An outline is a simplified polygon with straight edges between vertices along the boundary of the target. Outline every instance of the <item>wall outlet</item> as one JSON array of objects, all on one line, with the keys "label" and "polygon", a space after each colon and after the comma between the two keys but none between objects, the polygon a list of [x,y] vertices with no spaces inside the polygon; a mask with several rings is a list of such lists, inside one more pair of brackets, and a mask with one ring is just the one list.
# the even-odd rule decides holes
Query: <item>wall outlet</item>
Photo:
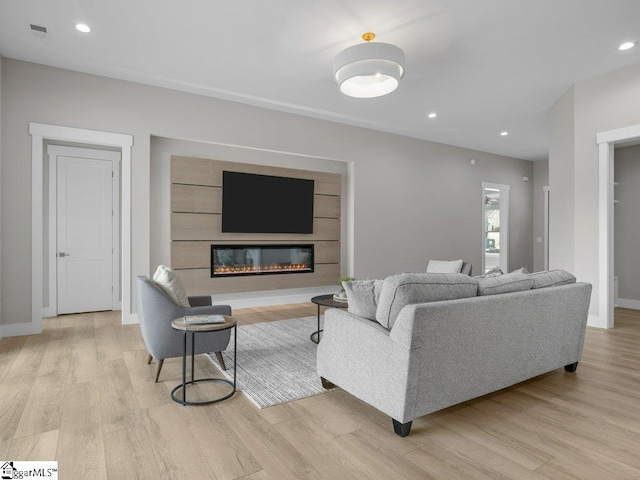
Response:
[{"label": "wall outlet", "polygon": [[537,243],[541,243],[543,242],[543,238],[541,237],[537,237],[536,240]]}]

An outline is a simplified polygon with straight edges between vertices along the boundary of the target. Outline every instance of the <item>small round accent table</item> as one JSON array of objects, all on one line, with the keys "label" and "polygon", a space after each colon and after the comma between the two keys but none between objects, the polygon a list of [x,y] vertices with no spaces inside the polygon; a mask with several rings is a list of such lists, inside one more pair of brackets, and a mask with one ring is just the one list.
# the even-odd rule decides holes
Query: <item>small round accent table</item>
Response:
[{"label": "small round accent table", "polygon": [[330,308],[341,308],[343,309],[348,308],[347,302],[341,302],[335,301],[332,294],[316,296],[311,299],[311,302],[317,305],[317,330],[310,335],[310,339],[316,344],[320,342],[320,334],[323,330],[320,329],[320,307],[322,306]]},{"label": "small round accent table", "polygon": [[[185,323],[184,317],[175,318],[170,325],[176,330],[184,331],[183,347],[182,372],[182,383],[175,387],[171,392],[171,396],[174,401],[183,405],[203,405],[215,403],[225,400],[233,396],[236,391],[236,369],[237,335],[237,322],[233,317],[225,316],[225,323],[213,323],[191,324]],[[229,380],[221,378],[210,378],[194,379],[194,361],[195,341],[196,333],[223,331],[223,330],[234,329],[234,351],[233,382]],[[186,387],[201,382],[213,382],[226,383],[232,387],[232,391],[228,394],[224,396],[210,400],[202,401],[186,401]],[[187,381],[186,367],[187,355],[187,335],[191,333],[191,380]],[[182,393],[181,398],[176,397],[176,392],[182,388]]]}]

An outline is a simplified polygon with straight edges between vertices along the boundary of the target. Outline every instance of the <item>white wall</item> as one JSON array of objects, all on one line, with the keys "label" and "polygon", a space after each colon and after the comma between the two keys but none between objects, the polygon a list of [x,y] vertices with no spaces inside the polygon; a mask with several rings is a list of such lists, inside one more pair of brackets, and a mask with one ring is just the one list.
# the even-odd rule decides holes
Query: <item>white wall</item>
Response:
[{"label": "white wall", "polygon": [[[533,260],[533,271],[541,271],[544,267],[544,194],[543,187],[549,185],[549,162],[548,161],[535,161],[533,167]],[[542,242],[537,242],[537,239],[542,239]]]},{"label": "white wall", "polygon": [[[522,176],[534,176],[531,162],[488,154],[190,94],[6,59],[2,75],[3,101],[2,255],[3,263],[2,276],[3,324],[30,321],[31,282],[30,273],[30,140],[27,123],[35,122],[130,134],[134,136],[132,157],[132,275],[149,274],[155,239],[151,239],[151,136],[256,148],[298,155],[301,169],[310,164],[308,157],[330,159],[354,163],[355,276],[377,278],[398,272],[424,270],[430,258],[471,260],[477,272],[480,267],[481,243],[480,183],[484,181],[511,185],[510,266],[532,265],[532,182],[522,183]],[[471,158],[478,160],[475,166],[469,164]]]},{"label": "white wall", "polygon": [[[596,144],[596,133],[640,124],[640,65],[616,71],[575,84],[571,91],[557,102],[550,112],[550,119],[555,120],[550,125],[550,168],[552,237],[551,248],[551,267],[570,267],[579,279],[593,284],[590,312],[594,316],[598,315],[599,269],[598,259],[599,253],[598,228],[599,224],[598,199],[598,148]],[[572,115],[567,100],[568,96],[573,96]],[[556,195],[560,195],[566,203],[558,202]],[[568,178],[569,171],[573,171],[573,181]],[[572,226],[573,232],[569,231],[568,226]]]},{"label": "white wall", "polygon": [[[621,306],[633,306],[640,309],[640,256],[638,251],[640,234],[640,145],[628,147],[615,149],[614,160],[614,178],[618,185],[614,190],[614,198],[619,201],[614,208],[614,275],[618,277],[618,296],[622,300]],[[625,302],[629,300],[633,302]]]}]

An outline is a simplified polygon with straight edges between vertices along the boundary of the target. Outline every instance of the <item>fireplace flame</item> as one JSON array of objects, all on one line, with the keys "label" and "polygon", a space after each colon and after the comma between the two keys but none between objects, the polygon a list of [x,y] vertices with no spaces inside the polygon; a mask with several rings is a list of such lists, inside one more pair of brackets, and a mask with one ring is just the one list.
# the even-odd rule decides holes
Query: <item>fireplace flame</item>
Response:
[{"label": "fireplace flame", "polygon": [[255,267],[257,266],[214,266],[214,275],[245,274],[267,272],[287,272],[307,270],[312,270],[308,264],[303,263],[302,264],[272,265]]}]

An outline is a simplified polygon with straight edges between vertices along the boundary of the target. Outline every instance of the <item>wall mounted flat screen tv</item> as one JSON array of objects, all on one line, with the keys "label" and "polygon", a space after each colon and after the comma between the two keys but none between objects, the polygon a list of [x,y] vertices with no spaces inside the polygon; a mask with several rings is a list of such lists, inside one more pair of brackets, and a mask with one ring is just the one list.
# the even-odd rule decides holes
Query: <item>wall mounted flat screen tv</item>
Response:
[{"label": "wall mounted flat screen tv", "polygon": [[223,171],[222,212],[222,232],[247,233],[290,233],[309,234],[313,233],[313,216],[314,184],[313,180],[262,175],[227,171]]}]

